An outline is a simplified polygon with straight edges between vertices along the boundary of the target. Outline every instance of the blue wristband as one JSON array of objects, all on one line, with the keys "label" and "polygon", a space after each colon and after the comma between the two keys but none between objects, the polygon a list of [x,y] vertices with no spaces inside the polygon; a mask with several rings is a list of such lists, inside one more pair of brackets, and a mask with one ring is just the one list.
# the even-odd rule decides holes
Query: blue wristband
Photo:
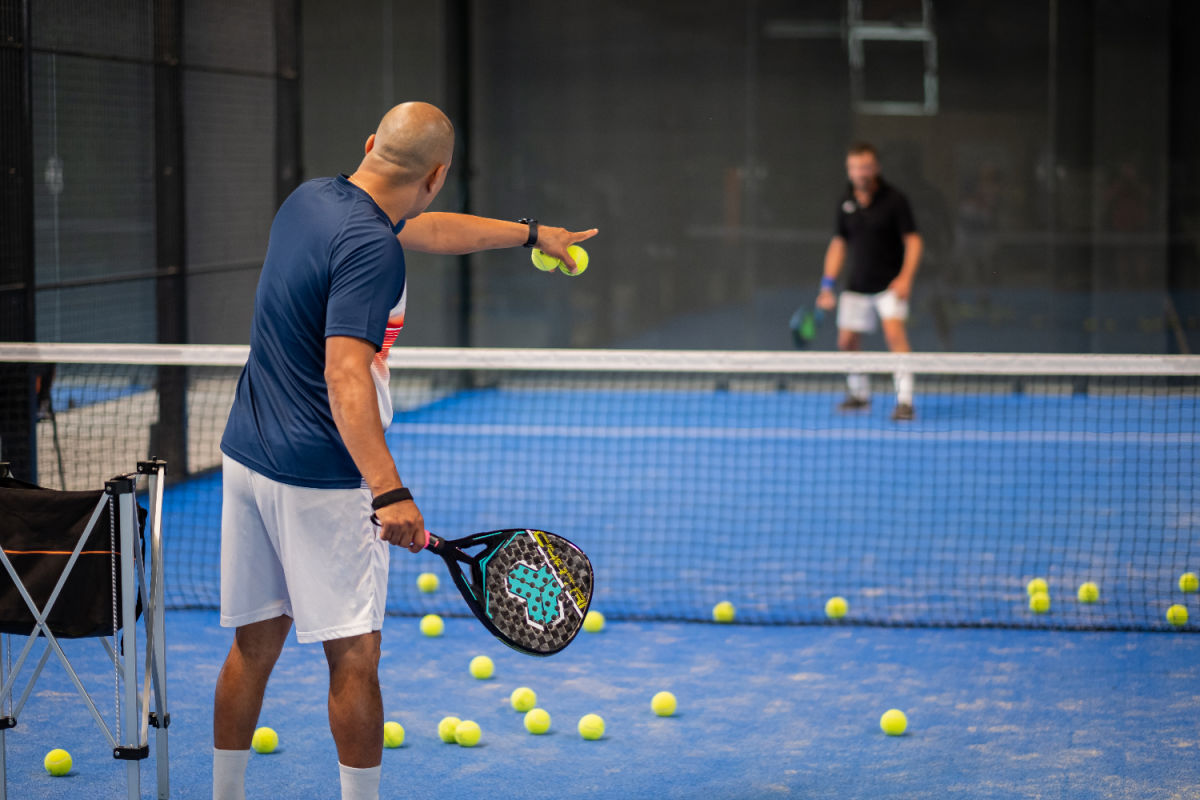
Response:
[{"label": "blue wristband", "polygon": [[832,290],[835,286],[835,279],[831,278],[827,276],[823,276],[821,282],[821,290]]}]

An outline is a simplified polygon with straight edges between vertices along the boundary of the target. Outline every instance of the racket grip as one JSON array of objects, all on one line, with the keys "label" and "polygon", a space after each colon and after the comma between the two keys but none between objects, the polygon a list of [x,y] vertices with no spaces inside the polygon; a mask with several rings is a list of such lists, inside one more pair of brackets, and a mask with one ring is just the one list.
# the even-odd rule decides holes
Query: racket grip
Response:
[{"label": "racket grip", "polygon": [[426,529],[425,534],[426,539],[424,548],[440,554],[443,548],[443,540]]}]

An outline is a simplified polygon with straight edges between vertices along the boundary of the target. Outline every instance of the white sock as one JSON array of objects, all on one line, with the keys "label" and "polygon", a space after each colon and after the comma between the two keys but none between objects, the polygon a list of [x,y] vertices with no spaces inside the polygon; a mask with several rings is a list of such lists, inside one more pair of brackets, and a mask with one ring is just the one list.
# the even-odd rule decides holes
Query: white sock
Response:
[{"label": "white sock", "polygon": [[897,396],[897,403],[911,406],[913,402],[914,384],[914,378],[911,372],[903,371],[894,372],[894,384]]},{"label": "white sock", "polygon": [[867,400],[870,395],[870,385],[869,378],[866,374],[852,373],[847,376],[847,383],[850,396],[860,400]]},{"label": "white sock", "polygon": [[251,750],[228,750],[213,748],[213,800],[245,800],[244,784],[246,771]]},{"label": "white sock", "polygon": [[341,782],[342,800],[378,800],[381,771],[381,766],[366,768],[354,768],[343,765],[339,761],[340,778]]}]

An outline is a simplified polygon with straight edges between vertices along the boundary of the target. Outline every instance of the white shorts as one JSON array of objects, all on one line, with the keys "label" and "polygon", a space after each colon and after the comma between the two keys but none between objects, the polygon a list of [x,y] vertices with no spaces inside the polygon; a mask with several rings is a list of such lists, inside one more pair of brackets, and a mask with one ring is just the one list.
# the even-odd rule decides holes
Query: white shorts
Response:
[{"label": "white shorts", "polygon": [[874,294],[866,294],[848,291],[844,291],[839,295],[837,322],[838,329],[861,333],[873,333],[877,328],[877,319],[906,321],[908,317],[909,309],[908,301],[900,299],[890,289]]},{"label": "white shorts", "polygon": [[321,489],[293,486],[270,479],[223,455],[223,496],[221,556],[221,626],[236,627],[285,615],[293,617],[299,642],[325,641],[368,633],[382,628],[388,581],[389,547],[369,518],[371,496],[368,489]]}]

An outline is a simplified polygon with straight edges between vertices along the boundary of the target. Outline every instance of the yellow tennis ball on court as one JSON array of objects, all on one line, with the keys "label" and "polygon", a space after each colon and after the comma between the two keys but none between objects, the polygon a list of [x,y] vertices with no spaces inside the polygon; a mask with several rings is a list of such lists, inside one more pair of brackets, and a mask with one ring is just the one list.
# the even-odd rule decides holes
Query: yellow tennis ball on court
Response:
[{"label": "yellow tennis ball on court", "polygon": [[594,611],[588,611],[583,622],[583,630],[590,633],[594,633],[602,631],[605,625],[605,618],[600,612]]},{"label": "yellow tennis ball on court", "polygon": [[728,623],[733,621],[735,617],[735,607],[728,601],[721,601],[715,605],[712,611],[712,617],[714,621],[721,623]]},{"label": "yellow tennis ball on court", "polygon": [[1175,626],[1184,626],[1188,621],[1188,612],[1185,606],[1178,604],[1173,604],[1168,608],[1166,616],[1168,622]]},{"label": "yellow tennis ball on court", "polygon": [[1200,590],[1200,578],[1196,573],[1186,572],[1181,575],[1178,582],[1180,591],[1186,593],[1193,593]]},{"label": "yellow tennis ball on court", "polygon": [[430,593],[434,592],[438,589],[440,581],[437,575],[429,572],[422,572],[417,579],[417,586],[419,590],[424,593]]},{"label": "yellow tennis ball on court", "polygon": [[512,692],[510,696],[510,703],[513,709],[520,712],[527,712],[535,707],[537,699],[536,693],[531,689],[527,687],[519,687]]},{"label": "yellow tennis ball on court", "polygon": [[525,714],[524,721],[524,726],[531,734],[540,735],[545,733],[549,730],[551,723],[551,717],[544,709],[538,708],[533,708]]},{"label": "yellow tennis ball on court", "polygon": [[271,728],[263,726],[256,729],[252,738],[252,747],[257,753],[264,754],[268,754],[274,752],[278,746],[279,740],[277,732]]},{"label": "yellow tennis ball on court", "polygon": [[494,673],[494,663],[488,656],[480,655],[473,658],[469,665],[469,670],[471,675],[476,678],[482,680],[491,678]]},{"label": "yellow tennis ball on court", "polygon": [[454,739],[461,747],[472,747],[478,744],[481,736],[481,731],[480,727],[476,722],[469,720],[464,720],[458,724],[455,730]]},{"label": "yellow tennis ball on court", "polygon": [[539,249],[533,248],[531,251],[531,260],[534,266],[538,269],[545,272],[549,272],[563,265],[563,262],[559,259],[548,255]]},{"label": "yellow tennis ball on court", "polygon": [[1049,612],[1051,604],[1049,593],[1043,592],[1037,592],[1030,597],[1029,602],[1029,609],[1035,613],[1042,614]]},{"label": "yellow tennis ball on court", "polygon": [[455,733],[458,726],[461,722],[460,718],[453,716],[446,716],[439,721],[437,728],[437,732],[440,739],[446,743],[455,743]]},{"label": "yellow tennis ball on court", "polygon": [[890,736],[899,736],[905,733],[907,726],[907,718],[904,712],[898,709],[890,709],[881,716],[880,723],[881,730],[886,734]]},{"label": "yellow tennis ball on court", "polygon": [[405,737],[405,731],[403,727],[400,723],[393,721],[387,721],[384,726],[384,747],[391,749],[398,748],[403,744]]},{"label": "yellow tennis ball on court", "polygon": [[579,720],[578,727],[579,734],[586,740],[595,740],[600,738],[604,735],[605,729],[605,724],[603,719],[597,714],[586,714]]},{"label": "yellow tennis ball on court", "polygon": [[559,270],[565,274],[572,276],[576,276],[582,273],[587,269],[589,262],[589,255],[585,249],[577,245],[572,245],[568,247],[567,252],[575,262],[576,266],[573,270],[563,261],[559,261],[558,266]]},{"label": "yellow tennis ball on court", "polygon": [[670,716],[675,713],[677,706],[677,701],[674,695],[668,691],[660,691],[653,696],[651,702],[651,707],[655,714],[659,716]]},{"label": "yellow tennis ball on court", "polygon": [[1044,593],[1048,594],[1048,584],[1043,578],[1034,578],[1028,582],[1026,587],[1027,593],[1030,597],[1039,593]]},{"label": "yellow tennis ball on court", "polygon": [[430,637],[436,637],[441,636],[444,630],[444,623],[440,616],[433,614],[423,616],[420,622],[420,630],[423,635]]},{"label": "yellow tennis ball on court", "polygon": [[70,772],[73,763],[71,755],[65,750],[56,748],[48,752],[45,757],[43,764],[46,771],[51,775],[57,777],[65,776]]},{"label": "yellow tennis ball on court", "polygon": [[1099,589],[1096,583],[1088,581],[1081,584],[1078,589],[1077,594],[1077,598],[1079,602],[1087,604],[1097,603],[1099,596]]},{"label": "yellow tennis ball on court", "polygon": [[825,603],[825,614],[831,619],[841,619],[848,613],[848,604],[844,597],[838,596],[833,596]]}]

